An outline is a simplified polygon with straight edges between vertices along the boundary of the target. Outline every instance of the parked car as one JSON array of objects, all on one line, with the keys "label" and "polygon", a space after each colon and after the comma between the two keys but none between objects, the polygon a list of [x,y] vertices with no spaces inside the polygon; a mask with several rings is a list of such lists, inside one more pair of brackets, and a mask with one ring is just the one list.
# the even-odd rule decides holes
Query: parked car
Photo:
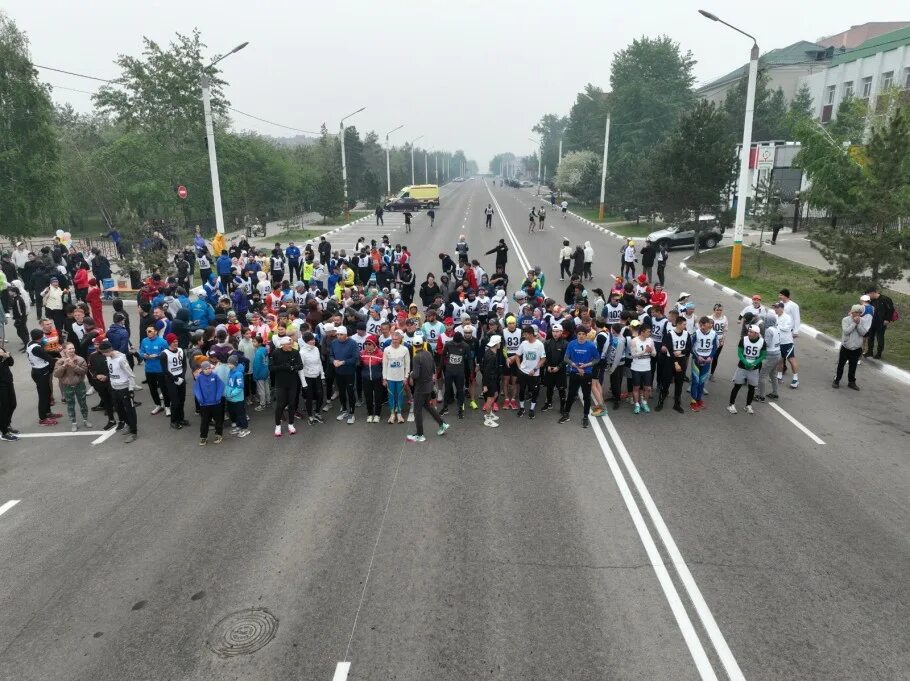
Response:
[{"label": "parked car", "polygon": [[[651,233],[647,237],[657,246],[665,245],[669,248],[684,246],[693,246],[695,242],[695,221],[690,221],[682,223],[670,225],[663,229]],[[705,215],[699,217],[699,240],[701,248],[715,248],[723,238],[724,228],[720,226],[714,216]]]},{"label": "parked car", "polygon": [[413,211],[417,211],[421,208],[422,202],[416,198],[408,196],[409,197],[398,197],[391,200],[384,205],[384,210],[389,211],[403,211],[408,210]]},{"label": "parked car", "polygon": [[526,180],[522,180],[519,185],[524,188],[530,187],[534,187],[534,183],[530,181]]}]

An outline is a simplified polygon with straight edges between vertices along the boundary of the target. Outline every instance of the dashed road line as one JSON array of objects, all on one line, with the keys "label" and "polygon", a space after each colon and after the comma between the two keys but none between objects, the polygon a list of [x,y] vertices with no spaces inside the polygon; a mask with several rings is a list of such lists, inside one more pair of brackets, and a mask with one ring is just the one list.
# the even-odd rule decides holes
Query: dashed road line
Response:
[{"label": "dashed road line", "polygon": [[795,426],[817,444],[822,445],[826,445],[825,441],[820,438],[785,410],[773,402],[769,402],[770,406]]},{"label": "dashed road line", "polygon": [[3,504],[0,508],[0,515],[2,515],[9,510],[15,506],[20,503],[21,500],[10,500]]}]

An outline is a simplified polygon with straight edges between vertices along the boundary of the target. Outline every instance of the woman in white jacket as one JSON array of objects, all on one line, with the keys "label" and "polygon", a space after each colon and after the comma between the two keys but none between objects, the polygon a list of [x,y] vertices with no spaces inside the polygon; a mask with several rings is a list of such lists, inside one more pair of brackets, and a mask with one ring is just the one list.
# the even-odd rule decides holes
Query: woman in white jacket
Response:
[{"label": "woman in white jacket", "polygon": [[593,280],[592,267],[594,254],[594,250],[590,241],[586,241],[584,247],[584,258],[583,279]]},{"label": "woman in white jacket", "polygon": [[383,350],[382,374],[383,382],[388,391],[388,401],[390,413],[388,423],[404,423],[403,409],[405,404],[404,383],[410,372],[410,352],[407,346],[402,345],[403,333],[396,329],[392,334],[392,343]]},{"label": "woman in white jacket", "polygon": [[303,335],[302,342],[299,347],[299,353],[302,361],[303,369],[299,373],[309,424],[324,423],[321,414],[324,398],[323,388],[324,370],[319,349],[314,334],[308,332]]}]

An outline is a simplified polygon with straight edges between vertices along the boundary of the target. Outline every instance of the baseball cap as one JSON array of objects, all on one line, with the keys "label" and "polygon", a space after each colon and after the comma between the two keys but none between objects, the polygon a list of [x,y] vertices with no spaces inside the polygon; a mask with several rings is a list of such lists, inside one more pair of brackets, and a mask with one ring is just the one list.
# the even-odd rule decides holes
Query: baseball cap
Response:
[{"label": "baseball cap", "polygon": [[784,308],[785,306],[785,304],[783,302],[779,301],[775,303],[773,307],[778,308]]},{"label": "baseball cap", "polygon": [[348,330],[345,325],[341,325],[337,327],[336,332],[339,335],[343,335],[347,336],[348,334]]},{"label": "baseball cap", "polygon": [[640,326],[641,324],[640,320],[635,319],[630,322],[630,326],[634,328]]},{"label": "baseball cap", "polygon": [[392,331],[392,335],[395,336],[403,336],[404,334],[404,332],[399,329],[396,329]]},{"label": "baseball cap", "polygon": [[462,333],[473,333],[474,331],[474,327],[470,324],[466,324],[462,326]]},{"label": "baseball cap", "polygon": [[415,333],[412,337],[412,342],[416,344],[421,344],[424,342],[424,338],[422,334],[420,333]]},{"label": "baseball cap", "polygon": [[[858,305],[853,305],[851,308],[851,312],[860,312],[860,313],[864,311],[864,307],[861,305],[856,304]],[[104,345],[103,343],[102,346]]]},{"label": "baseball cap", "polygon": [[170,333],[165,336],[166,343],[170,344],[177,341],[178,339],[177,335],[173,333]]},{"label": "baseball cap", "polygon": [[562,331],[563,329],[562,325],[558,323],[554,323],[552,327],[553,332],[554,331]]},{"label": "baseball cap", "polygon": [[695,309],[695,304],[690,302],[685,305],[685,309]]},{"label": "baseball cap", "polygon": [[871,300],[870,296],[865,294],[859,297],[862,302],[870,302]]},{"label": "baseball cap", "polygon": [[495,347],[501,343],[501,337],[498,335],[494,335],[489,338],[487,343],[487,347]]},{"label": "baseball cap", "polygon": [[370,334],[365,338],[364,344],[370,343],[371,344],[376,345],[378,344],[376,335]]},{"label": "baseball cap", "polygon": [[748,332],[761,333],[761,328],[757,325],[752,324],[748,328]]},{"label": "baseball cap", "polygon": [[681,299],[687,298],[691,296],[691,294],[687,292],[681,292],[679,295],[678,300],[683,300]]},{"label": "baseball cap", "polygon": [[335,324],[331,322],[329,322],[324,324],[323,329],[325,333],[331,332],[336,330]]}]

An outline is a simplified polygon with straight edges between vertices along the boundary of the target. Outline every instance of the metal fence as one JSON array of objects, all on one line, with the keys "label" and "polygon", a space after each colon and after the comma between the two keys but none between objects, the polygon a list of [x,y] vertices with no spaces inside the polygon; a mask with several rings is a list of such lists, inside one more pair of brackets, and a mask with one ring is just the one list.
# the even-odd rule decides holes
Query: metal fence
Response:
[{"label": "metal fence", "polygon": [[[72,240],[72,244],[78,251],[87,252],[93,248],[98,248],[101,253],[110,259],[118,256],[115,244],[108,238],[76,238]],[[22,242],[27,250],[37,253],[44,247],[53,247],[56,239],[46,237],[24,238],[13,240],[5,236],[0,238],[0,251],[11,251],[17,243]]]}]

